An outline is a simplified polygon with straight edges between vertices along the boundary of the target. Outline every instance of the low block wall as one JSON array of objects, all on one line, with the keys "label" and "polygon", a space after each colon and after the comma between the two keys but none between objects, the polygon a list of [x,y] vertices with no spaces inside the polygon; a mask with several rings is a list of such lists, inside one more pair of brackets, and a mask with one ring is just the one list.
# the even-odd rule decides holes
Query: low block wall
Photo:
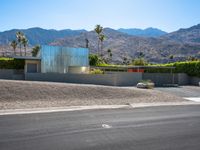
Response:
[{"label": "low block wall", "polygon": [[178,73],[178,84],[181,85],[189,85],[190,84],[190,80],[189,82],[190,78],[187,74],[183,73]]},{"label": "low block wall", "polygon": [[12,80],[12,79],[16,80],[20,80],[41,81],[63,82],[69,83],[73,83],[92,84],[106,85],[117,86],[134,86],[141,80],[152,80],[155,84],[157,86],[162,86],[168,84],[189,85],[199,85],[200,79],[200,78],[196,77],[191,77],[186,74],[182,73],[177,74],[163,73],[139,73],[119,72],[115,72],[103,74],[73,74],[67,73],[69,74],[49,73],[28,73],[24,75],[23,70],[5,69],[0,69],[0,79],[7,79]]},{"label": "low block wall", "polygon": [[0,79],[16,80],[24,80],[24,75],[23,70],[8,69],[0,69]]},{"label": "low block wall", "polygon": [[138,80],[141,80],[142,78],[142,74],[140,73],[125,73],[115,74],[117,73],[111,74],[66,74],[48,73],[29,73],[25,74],[25,80],[38,81],[44,81],[61,82],[74,83],[93,84],[105,85],[120,86],[133,86],[137,84]]},{"label": "low block wall", "polygon": [[12,79],[13,78],[14,70],[12,69],[0,69],[0,79]]},{"label": "low block wall", "polygon": [[169,84],[178,84],[178,76],[177,74],[163,73],[143,73],[143,77],[142,75],[143,80],[150,80],[154,82],[156,86],[163,86]]},{"label": "low block wall", "polygon": [[173,74],[153,73],[136,73],[120,72],[116,72],[118,73],[100,74],[67,74],[47,73],[29,73],[25,74],[25,78],[26,80],[37,81],[43,81],[62,82],[73,83],[92,84],[106,85],[119,86],[136,86],[139,81],[148,79],[153,81],[154,82],[156,86],[163,86],[166,84],[178,84],[178,76],[177,74]]},{"label": "low block wall", "polygon": [[200,82],[200,78],[196,77],[190,77],[190,83],[191,85],[195,85],[200,86],[199,84]]},{"label": "low block wall", "polygon": [[200,78],[198,77],[193,77],[186,75],[188,74],[183,73],[179,73],[178,76],[178,84],[181,85],[194,85],[199,86]]}]

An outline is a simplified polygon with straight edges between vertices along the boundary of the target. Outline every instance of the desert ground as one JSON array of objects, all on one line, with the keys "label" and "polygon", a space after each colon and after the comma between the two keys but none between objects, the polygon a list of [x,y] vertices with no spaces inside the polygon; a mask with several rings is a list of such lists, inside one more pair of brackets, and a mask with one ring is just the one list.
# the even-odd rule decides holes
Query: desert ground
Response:
[{"label": "desert ground", "polygon": [[186,101],[182,99],[182,98],[169,93],[165,93],[154,89],[139,89],[135,87],[114,87],[110,86],[90,85],[77,84],[61,83],[47,82],[25,81],[3,80],[0,80],[0,110],[9,109],[37,108],[55,107],[74,106],[99,105],[123,105],[135,103],[172,102],[179,102]]}]

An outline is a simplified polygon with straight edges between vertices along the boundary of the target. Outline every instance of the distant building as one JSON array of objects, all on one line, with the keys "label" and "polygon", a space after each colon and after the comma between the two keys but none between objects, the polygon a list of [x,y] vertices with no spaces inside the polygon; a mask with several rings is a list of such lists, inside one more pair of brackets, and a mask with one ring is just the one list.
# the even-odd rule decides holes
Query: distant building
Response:
[{"label": "distant building", "polygon": [[57,46],[42,46],[40,52],[39,52],[37,57],[21,56],[17,56],[13,58],[20,59],[24,59],[25,61],[25,73],[85,73],[89,72],[89,50],[86,48],[72,48]]}]

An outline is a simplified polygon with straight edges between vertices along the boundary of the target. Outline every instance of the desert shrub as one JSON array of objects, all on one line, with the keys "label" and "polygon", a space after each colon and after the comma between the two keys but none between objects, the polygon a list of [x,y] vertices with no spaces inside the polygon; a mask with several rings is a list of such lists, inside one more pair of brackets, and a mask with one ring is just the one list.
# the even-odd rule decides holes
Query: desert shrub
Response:
[{"label": "desert shrub", "polygon": [[140,80],[140,83],[154,83],[150,80]]},{"label": "desert shrub", "polygon": [[143,58],[136,58],[138,59],[134,59],[132,62],[132,65],[139,66],[143,66],[148,65],[147,61]]},{"label": "desert shrub", "polygon": [[[151,80],[142,80],[137,84],[141,83],[142,83],[144,88],[151,89],[153,89],[155,85]],[[138,86],[139,85],[137,85],[137,86]]]},{"label": "desert shrub", "polygon": [[92,69],[90,72],[90,74],[104,74],[104,72],[102,70],[98,69]]}]

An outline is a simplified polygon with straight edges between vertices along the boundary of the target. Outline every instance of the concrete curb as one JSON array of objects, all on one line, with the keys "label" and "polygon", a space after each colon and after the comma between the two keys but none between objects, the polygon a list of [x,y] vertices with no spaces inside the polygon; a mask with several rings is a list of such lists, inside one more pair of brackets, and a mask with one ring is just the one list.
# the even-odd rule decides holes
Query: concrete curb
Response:
[{"label": "concrete curb", "polygon": [[102,105],[84,106],[75,106],[63,107],[59,107],[41,108],[23,109],[14,109],[4,110],[0,110],[0,116],[3,115],[8,115],[25,114],[44,113],[60,112],[73,111],[89,110],[100,109],[110,109],[127,108],[141,108],[148,107],[165,106],[175,106],[192,105],[200,105],[200,103],[194,102],[163,102],[159,103],[137,103],[126,105]]},{"label": "concrete curb", "polygon": [[12,109],[4,110],[0,110],[0,115],[7,115],[22,114],[26,114],[41,113],[45,113],[58,112],[75,111],[85,110],[100,109],[111,109],[124,108],[128,108],[131,106],[129,105],[94,105],[92,106],[77,106],[61,107],[55,107],[43,108],[39,108],[23,109]]},{"label": "concrete curb", "polygon": [[165,106],[176,106],[191,105],[200,105],[200,103],[194,102],[159,102],[161,103],[157,102],[159,103],[135,103],[131,104],[130,103],[131,107],[135,108],[148,107]]}]

